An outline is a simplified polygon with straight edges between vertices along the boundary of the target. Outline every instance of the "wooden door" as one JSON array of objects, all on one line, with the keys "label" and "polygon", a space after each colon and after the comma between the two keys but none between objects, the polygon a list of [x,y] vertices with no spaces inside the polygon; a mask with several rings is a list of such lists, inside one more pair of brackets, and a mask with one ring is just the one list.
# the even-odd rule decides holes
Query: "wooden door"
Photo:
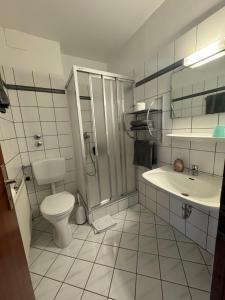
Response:
[{"label": "wooden door", "polygon": [[10,197],[10,190],[5,183],[6,177],[7,175],[1,149],[0,147],[0,299],[9,300],[35,300],[28,268],[17,219],[15,210],[12,199]]},{"label": "wooden door", "polygon": [[211,295],[210,299],[213,300],[225,300],[225,169],[224,167],[223,183],[222,187],[221,200],[219,218],[217,235],[215,253],[214,259],[213,274],[212,280]]}]

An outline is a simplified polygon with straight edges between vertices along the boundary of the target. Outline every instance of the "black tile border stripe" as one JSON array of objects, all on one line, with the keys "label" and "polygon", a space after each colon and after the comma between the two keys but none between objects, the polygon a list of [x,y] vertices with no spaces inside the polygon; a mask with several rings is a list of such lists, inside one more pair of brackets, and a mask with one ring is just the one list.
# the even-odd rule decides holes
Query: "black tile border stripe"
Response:
[{"label": "black tile border stripe", "polygon": [[6,89],[11,90],[28,91],[40,92],[49,93],[61,94],[65,94],[65,90],[59,89],[46,88],[40,87],[27,86],[23,85],[8,84],[3,82],[4,85]]},{"label": "black tile border stripe", "polygon": [[183,66],[183,59],[180,60],[164,68],[149,76],[148,76],[141,80],[137,82],[136,81],[135,87],[138,87],[154,79],[167,73],[172,71],[177,68]]},{"label": "black tile border stripe", "polygon": [[225,90],[225,86],[223,86],[221,87],[212,89],[196,93],[187,95],[185,96],[180,97],[172,99],[172,102],[175,102],[191,98],[200,96],[213,93],[221,91],[224,91]]}]

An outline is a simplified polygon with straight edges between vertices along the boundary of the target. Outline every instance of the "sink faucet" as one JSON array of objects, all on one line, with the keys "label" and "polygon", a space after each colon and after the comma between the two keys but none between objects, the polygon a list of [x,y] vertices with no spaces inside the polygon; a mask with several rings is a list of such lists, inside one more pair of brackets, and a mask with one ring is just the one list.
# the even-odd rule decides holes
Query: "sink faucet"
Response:
[{"label": "sink faucet", "polygon": [[199,166],[194,164],[193,164],[191,168],[191,174],[194,176],[198,176],[199,172]]}]

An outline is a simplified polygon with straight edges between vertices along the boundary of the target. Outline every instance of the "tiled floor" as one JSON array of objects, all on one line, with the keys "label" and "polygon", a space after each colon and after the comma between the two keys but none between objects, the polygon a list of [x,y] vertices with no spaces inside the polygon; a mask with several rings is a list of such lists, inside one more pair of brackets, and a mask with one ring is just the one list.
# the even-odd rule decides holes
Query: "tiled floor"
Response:
[{"label": "tiled floor", "polygon": [[149,211],[139,205],[134,206],[113,216],[117,221],[117,225],[105,233],[95,235],[89,225],[78,226],[71,224],[73,235],[72,243],[65,249],[57,249],[52,240],[52,226],[41,218],[34,220],[33,227],[32,245],[29,264],[36,300],[99,300],[110,299],[133,300],[205,300],[209,299],[210,283],[211,279],[210,271],[213,258],[211,255]]}]

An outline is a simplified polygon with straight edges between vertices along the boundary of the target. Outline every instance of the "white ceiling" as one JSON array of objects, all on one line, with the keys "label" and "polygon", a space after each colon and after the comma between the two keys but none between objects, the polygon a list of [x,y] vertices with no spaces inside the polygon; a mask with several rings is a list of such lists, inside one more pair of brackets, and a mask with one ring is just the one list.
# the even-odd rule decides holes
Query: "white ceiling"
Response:
[{"label": "white ceiling", "polygon": [[6,0],[0,0],[0,25],[8,28],[20,30],[32,34],[60,42],[63,53],[101,61],[105,61],[119,50],[138,29],[154,12],[165,0]]}]

